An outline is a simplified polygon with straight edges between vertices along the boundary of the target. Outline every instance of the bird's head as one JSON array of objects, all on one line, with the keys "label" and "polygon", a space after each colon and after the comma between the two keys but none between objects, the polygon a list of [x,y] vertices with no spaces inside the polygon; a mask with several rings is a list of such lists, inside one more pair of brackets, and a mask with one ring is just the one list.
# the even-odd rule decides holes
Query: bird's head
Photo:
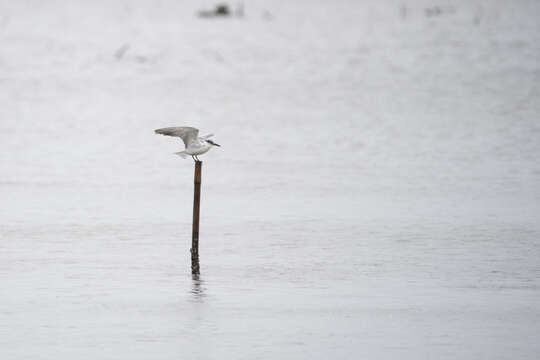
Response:
[{"label": "bird's head", "polygon": [[213,146],[217,146],[219,147],[222,146],[218,144],[211,140],[207,140],[205,141]]}]

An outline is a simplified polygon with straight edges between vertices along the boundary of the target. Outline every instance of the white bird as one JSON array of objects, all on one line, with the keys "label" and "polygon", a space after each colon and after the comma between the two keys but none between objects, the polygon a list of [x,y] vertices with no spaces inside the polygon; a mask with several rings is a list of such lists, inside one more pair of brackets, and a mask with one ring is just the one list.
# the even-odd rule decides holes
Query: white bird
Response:
[{"label": "white bird", "polygon": [[180,137],[183,141],[186,149],[184,151],[174,153],[185,159],[189,154],[193,159],[195,161],[200,161],[197,156],[207,152],[214,146],[221,146],[209,139],[214,134],[210,134],[202,137],[198,137],[199,130],[192,127],[169,127],[155,130],[155,133],[170,136]]}]

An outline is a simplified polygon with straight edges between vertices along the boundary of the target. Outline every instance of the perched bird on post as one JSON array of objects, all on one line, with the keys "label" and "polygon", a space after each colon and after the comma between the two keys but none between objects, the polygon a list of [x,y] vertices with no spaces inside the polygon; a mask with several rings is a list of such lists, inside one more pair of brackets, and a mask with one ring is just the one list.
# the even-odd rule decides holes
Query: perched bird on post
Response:
[{"label": "perched bird on post", "polygon": [[170,136],[180,137],[183,141],[186,149],[183,151],[174,153],[185,159],[189,154],[193,159],[195,161],[200,161],[197,156],[207,152],[214,146],[221,146],[208,138],[213,137],[213,133],[202,137],[198,137],[199,130],[192,127],[169,127],[155,130],[155,133]]}]

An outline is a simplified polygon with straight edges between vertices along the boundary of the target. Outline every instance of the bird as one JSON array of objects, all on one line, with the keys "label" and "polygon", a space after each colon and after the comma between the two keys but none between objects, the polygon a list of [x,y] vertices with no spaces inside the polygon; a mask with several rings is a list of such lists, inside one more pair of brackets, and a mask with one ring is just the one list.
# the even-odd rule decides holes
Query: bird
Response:
[{"label": "bird", "polygon": [[185,159],[189,154],[195,162],[200,161],[197,156],[207,152],[214,146],[220,147],[222,146],[209,139],[214,134],[210,134],[202,137],[198,137],[199,129],[192,127],[168,127],[168,128],[155,129],[155,133],[168,136],[180,137],[185,145],[185,150],[180,152],[174,153]]}]

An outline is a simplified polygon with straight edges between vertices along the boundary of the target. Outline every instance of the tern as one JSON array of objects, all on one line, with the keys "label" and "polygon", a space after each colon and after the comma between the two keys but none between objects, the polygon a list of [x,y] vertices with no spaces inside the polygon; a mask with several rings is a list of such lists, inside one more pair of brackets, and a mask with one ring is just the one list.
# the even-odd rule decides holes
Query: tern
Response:
[{"label": "tern", "polygon": [[155,129],[155,133],[170,136],[180,137],[183,141],[185,145],[185,150],[180,152],[174,153],[185,159],[189,154],[193,159],[195,161],[200,161],[197,156],[208,152],[212,147],[217,146],[222,146],[209,139],[214,134],[210,134],[202,137],[198,137],[199,130],[192,127],[169,127],[167,128]]}]

